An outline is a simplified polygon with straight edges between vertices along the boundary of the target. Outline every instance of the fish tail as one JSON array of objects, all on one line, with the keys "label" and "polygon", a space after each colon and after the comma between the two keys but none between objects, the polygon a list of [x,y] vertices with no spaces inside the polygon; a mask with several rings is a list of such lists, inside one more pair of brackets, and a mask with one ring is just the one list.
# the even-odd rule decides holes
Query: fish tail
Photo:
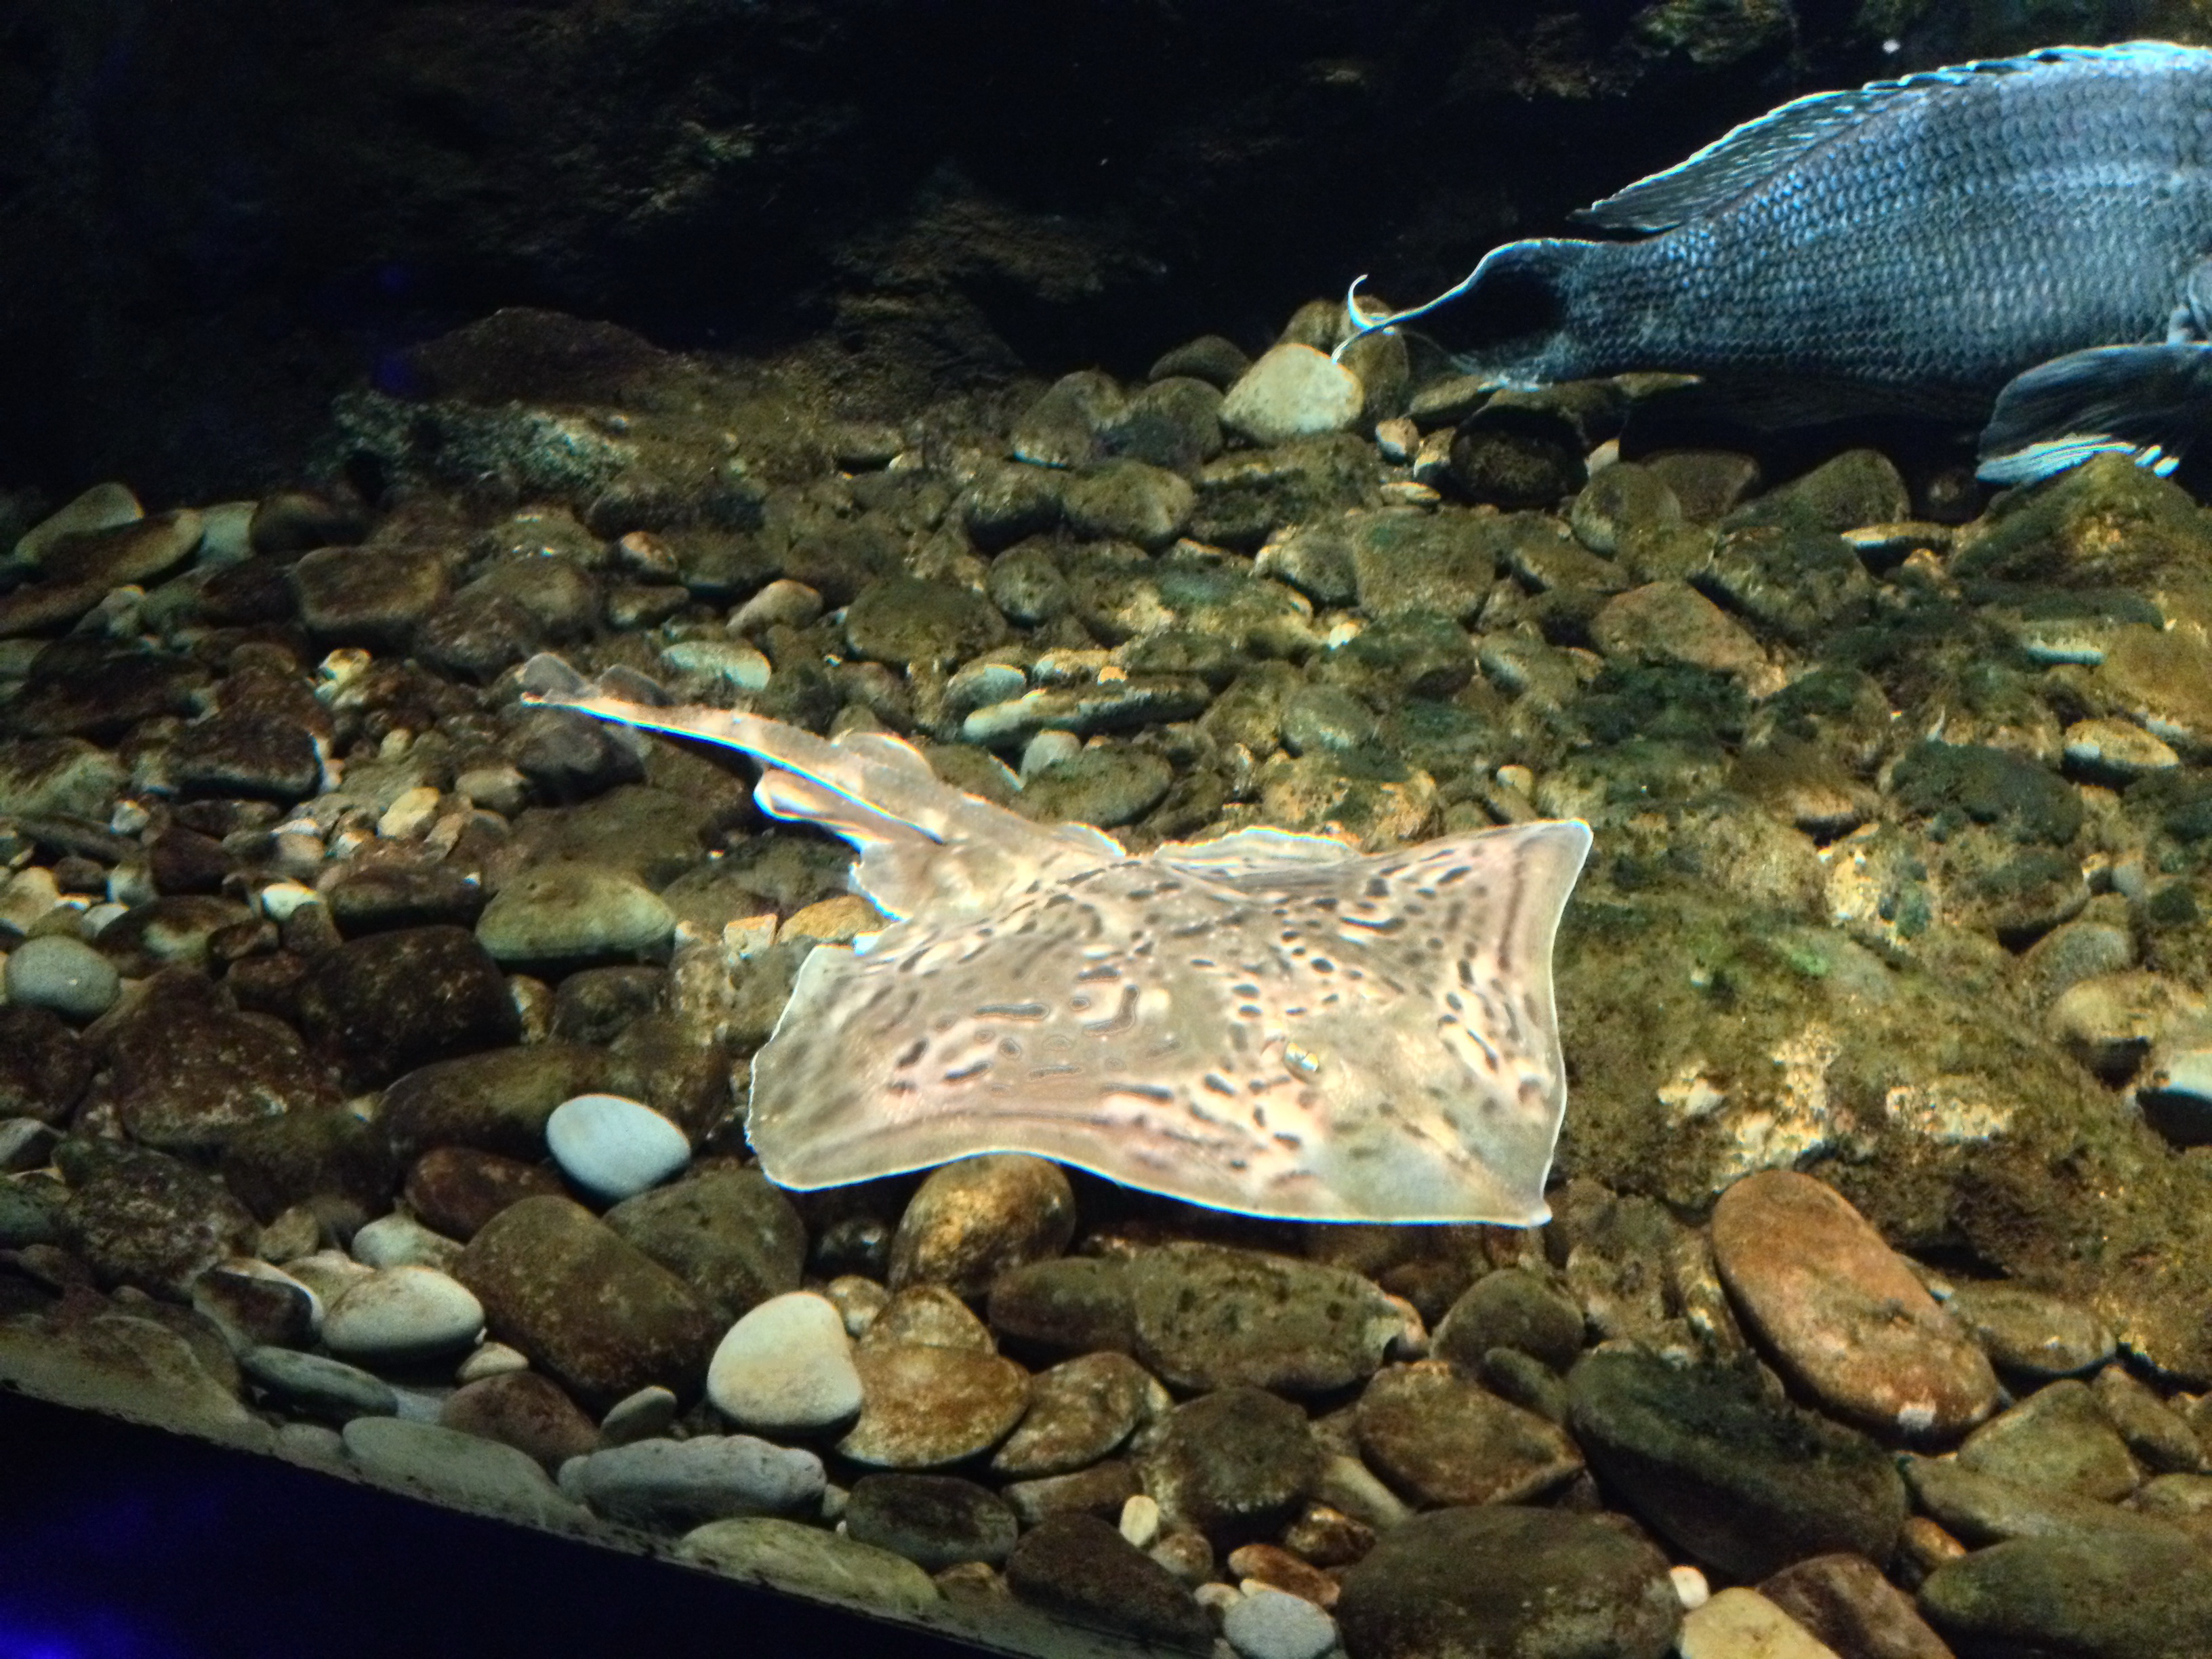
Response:
[{"label": "fish tail", "polygon": [[1464,317],[1480,343],[1454,356],[1460,370],[1493,380],[1502,386],[1538,386],[1594,373],[1579,329],[1588,312],[1583,298],[1601,281],[1601,265],[1612,246],[1577,239],[1528,239],[1504,245],[1486,254],[1466,283]]}]

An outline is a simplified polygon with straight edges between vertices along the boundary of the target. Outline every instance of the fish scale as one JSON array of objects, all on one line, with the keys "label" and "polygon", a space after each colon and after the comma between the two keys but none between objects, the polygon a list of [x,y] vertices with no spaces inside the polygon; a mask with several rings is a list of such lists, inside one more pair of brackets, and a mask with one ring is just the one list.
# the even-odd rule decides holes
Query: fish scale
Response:
[{"label": "fish scale", "polygon": [[1581,823],[1540,822],[1465,834],[1369,857],[1332,838],[1256,829],[1133,857],[1109,837],[1081,826],[1041,826],[936,781],[917,751],[878,735],[836,744],[769,720],[716,708],[659,708],[593,693],[555,659],[536,659],[525,677],[533,697],[629,726],[705,738],[744,750],[765,766],[757,796],[770,812],[823,823],[861,848],[852,881],[896,918],[862,951],[819,946],[807,957],[770,1040],[754,1058],[747,1133],[771,1180],[798,1189],[844,1185],[992,1151],[1034,1152],[1143,1188],[1244,1213],[1334,1220],[1537,1222],[1565,1098],[1550,970],[1555,927],[1590,843]]},{"label": "fish scale", "polygon": [[[1411,312],[1353,319],[1363,332],[1426,316],[1445,304],[1486,340],[1460,356],[1461,366],[1501,386],[1530,386],[1643,369],[1696,374],[1721,406],[1774,426],[1880,413],[1990,422],[1984,436],[1985,477],[2017,483],[2105,449],[2124,449],[2164,471],[2197,436],[2212,405],[2212,350],[2194,291],[2212,248],[2212,52],[2153,41],[2103,48],[2059,47],[1794,100],[1577,216],[1638,240],[1527,240],[1495,249],[1452,291]],[[1543,325],[1522,327],[1534,305]]]}]

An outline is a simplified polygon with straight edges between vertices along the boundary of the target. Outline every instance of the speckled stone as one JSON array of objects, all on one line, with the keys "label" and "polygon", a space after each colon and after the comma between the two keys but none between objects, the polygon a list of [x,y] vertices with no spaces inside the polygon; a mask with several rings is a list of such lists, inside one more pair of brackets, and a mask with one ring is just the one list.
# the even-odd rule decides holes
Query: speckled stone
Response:
[{"label": "speckled stone", "polygon": [[375,1086],[427,1063],[514,1042],[520,1034],[519,1017],[502,975],[467,930],[456,927],[434,927],[376,934],[348,942],[314,962],[301,990],[301,1012],[304,1029],[340,1061],[356,1086]]},{"label": "speckled stone", "polygon": [[438,1420],[442,1426],[514,1446],[552,1473],[568,1459],[590,1454],[599,1443],[597,1427],[568,1395],[550,1379],[532,1370],[515,1370],[465,1382],[441,1405]]},{"label": "speckled stone", "polygon": [[2117,1363],[2106,1365],[2090,1383],[2098,1405],[2130,1449],[2146,1468],[2160,1474],[2196,1474],[2212,1467],[2212,1449],[2208,1449],[2183,1413],[2165,1403],[2154,1390]]},{"label": "speckled stone", "polygon": [[252,1216],[224,1187],[194,1166],[151,1151],[77,1150],[83,1143],[64,1143],[56,1154],[73,1190],[64,1214],[70,1241],[103,1284],[130,1285],[169,1300],[184,1300],[196,1275],[227,1257],[249,1254],[258,1230]]},{"label": "speckled stone", "polygon": [[1024,1369],[1009,1359],[971,1350],[894,1341],[861,1346],[854,1358],[862,1384],[862,1402],[859,1419],[836,1445],[840,1454],[859,1463],[883,1468],[928,1469],[954,1464],[988,1451],[1012,1432],[1027,1407],[1030,1377]]},{"label": "speckled stone", "polygon": [[1528,1502],[1566,1482],[1583,1468],[1583,1458],[1573,1443],[1554,1423],[1495,1396],[1451,1364],[1433,1360],[1385,1369],[1370,1380],[1359,1400],[1355,1421],[1360,1451],[1371,1467],[1402,1494],[1424,1507]]},{"label": "speckled stone", "polygon": [[992,1472],[1011,1478],[1029,1478],[1066,1473],[1089,1466],[1110,1455],[1135,1431],[1156,1401],[1164,1407],[1166,1391],[1133,1360],[1117,1352],[1085,1354],[1034,1376],[1029,1408],[1019,1426],[993,1456]]},{"label": "speckled stone", "polygon": [[1360,1380],[1378,1368],[1387,1346],[1404,1328],[1404,1315],[1371,1282],[1343,1270],[1246,1250],[1203,1244],[1179,1244],[1146,1251],[1129,1268],[1137,1357],[1170,1384],[1185,1389],[1211,1389],[1241,1384],[1293,1393],[1324,1392]]},{"label": "speckled stone", "polygon": [[1753,1175],[1731,1186],[1715,1207],[1711,1232],[1717,1264],[1731,1300],[1749,1325],[1773,1348],[1783,1368],[1825,1406],[1850,1419],[1893,1433],[1950,1437],[1984,1419],[1997,1401],[1997,1381],[1984,1353],[1936,1304],[1904,1262],[1845,1199],[1811,1176],[1777,1169]]},{"label": "speckled stone", "polygon": [[1006,1580],[1018,1598],[1078,1624],[1200,1654],[1209,1650],[1212,1635],[1209,1622],[1189,1591],[1167,1570],[1130,1545],[1112,1525],[1089,1515],[1061,1514],[1047,1517],[1023,1535],[1006,1561]]},{"label": "speckled stone", "polygon": [[1958,1462],[1968,1470],[2037,1487],[2114,1503],[2132,1494],[2142,1474],[2087,1383],[2069,1377],[2052,1382],[1975,1430],[1959,1448]]},{"label": "speckled stone", "polygon": [[1346,1570],[1335,1614],[1348,1651],[1362,1659],[1660,1659],[1670,1651],[1682,1614],[1665,1557],[1650,1545],[1596,1518],[1560,1511],[1502,1505],[1435,1510],[1416,1516],[1384,1534],[1366,1558]]},{"label": "speckled stone", "polygon": [[1007,1271],[1061,1255],[1072,1237],[1077,1217],[1073,1194],[1059,1164],[1024,1154],[989,1154],[955,1161],[933,1171],[908,1202],[893,1240],[889,1283],[895,1291],[910,1284],[941,1284],[963,1297],[981,1297]]},{"label": "speckled stone", "polygon": [[967,1561],[1002,1566],[1015,1543],[1018,1528],[1014,1513],[987,1488],[956,1477],[901,1474],[864,1474],[852,1487],[843,1519],[850,1537],[894,1552],[933,1573]]},{"label": "speckled stone", "polygon": [[564,1191],[558,1173],[546,1167],[471,1147],[441,1146],[425,1152],[409,1169],[402,1190],[410,1207],[426,1226],[451,1238],[465,1243],[500,1212],[526,1196],[558,1195]]},{"label": "speckled stone", "polygon": [[1967,1468],[1953,1458],[1907,1456],[1899,1463],[1917,1510],[1972,1547],[2021,1537],[2080,1534],[2112,1528],[2132,1534],[2172,1531],[2161,1522],[2126,1509],[2056,1488],[2034,1486]]},{"label": "speckled stone", "polygon": [[191,1283],[191,1306],[222,1328],[239,1350],[258,1346],[303,1346],[312,1342],[322,1313],[319,1300],[307,1287],[274,1267],[252,1258],[238,1258],[207,1269]]},{"label": "speckled stone", "polygon": [[1133,1352],[1135,1343],[1132,1273],[1125,1261],[1104,1258],[1075,1257],[1036,1262],[1006,1272],[992,1285],[988,1304],[988,1323],[1001,1337],[1048,1352]]},{"label": "speckled stone", "polygon": [[738,1319],[723,1336],[709,1364],[706,1385],[708,1400],[736,1425],[771,1433],[802,1431],[826,1427],[854,1417],[862,1404],[862,1384],[842,1319],[836,1306],[816,1293],[795,1291],[765,1300]]},{"label": "speckled stone", "polygon": [[755,1169],[717,1165],[623,1201],[604,1217],[606,1224],[686,1282],[724,1321],[734,1321],[769,1299],[798,1289],[807,1249],[806,1230],[789,1200]]},{"label": "speckled stone", "polygon": [[455,1276],[483,1302],[490,1334],[527,1355],[587,1405],[602,1407],[648,1383],[661,1382],[686,1394],[697,1386],[719,1328],[713,1315],[686,1285],[568,1199],[547,1196],[524,1200],[497,1216],[471,1241],[455,1267]]},{"label": "speckled stone", "polygon": [[655,1532],[684,1531],[720,1519],[740,1516],[808,1514],[818,1508],[826,1480],[820,1459],[810,1450],[784,1448],[750,1436],[695,1435],[686,1440],[649,1439],[590,1453],[578,1470],[563,1472],[563,1489],[573,1492],[605,1518]]},{"label": "speckled stone", "polygon": [[665,944],[675,922],[672,911],[651,890],[627,872],[568,861],[522,872],[499,890],[477,921],[475,937],[494,960],[504,963],[605,962],[633,958]]},{"label": "speckled stone", "polygon": [[1200,1396],[1170,1413],[1140,1467],[1146,1489],[1171,1523],[1188,1526],[1219,1543],[1267,1534],[1296,1513],[1321,1476],[1321,1455],[1301,1408],[1261,1389],[1235,1385]]},{"label": "speckled stone", "polygon": [[1358,419],[1364,399],[1364,389],[1353,374],[1310,346],[1294,343],[1276,345],[1262,355],[1227,391],[1219,415],[1222,424],[1261,447],[1346,429]]},{"label": "speckled stone", "polygon": [[1111,1459],[1071,1474],[1010,1482],[1000,1489],[1000,1496],[1011,1506],[1025,1526],[1034,1526],[1049,1515],[1081,1512],[1105,1518],[1118,1517],[1129,1500],[1141,1494],[1141,1483],[1136,1467],[1123,1460]]},{"label": "speckled stone", "polygon": [[52,1125],[64,1122],[94,1074],[94,1061],[78,1036],[62,1018],[48,1010],[0,1005],[0,1115],[31,1117]]},{"label": "speckled stone", "polygon": [[936,1285],[914,1285],[888,1297],[876,1310],[860,1340],[864,1345],[913,1344],[964,1350],[986,1354],[996,1353],[998,1346],[988,1327],[952,1291]]},{"label": "speckled stone", "polygon": [[1807,1556],[1844,1549],[1886,1561],[1894,1547],[1906,1510],[1905,1487],[1887,1455],[1862,1434],[1766,1396],[1738,1372],[1711,1365],[1675,1366],[1648,1352],[1620,1348],[1586,1353],[1569,1376],[1571,1430],[1594,1472],[1633,1512],[1699,1561],[1741,1578],[1757,1578]]}]

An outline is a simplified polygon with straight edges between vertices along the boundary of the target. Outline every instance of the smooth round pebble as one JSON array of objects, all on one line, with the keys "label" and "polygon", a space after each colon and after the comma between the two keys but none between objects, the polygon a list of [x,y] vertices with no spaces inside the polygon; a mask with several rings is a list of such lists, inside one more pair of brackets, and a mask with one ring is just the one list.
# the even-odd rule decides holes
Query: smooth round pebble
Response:
[{"label": "smooth round pebble", "polygon": [[614,1095],[592,1093],[572,1097],[556,1109],[546,1122],[547,1148],[564,1173],[583,1188],[608,1199],[626,1199],[664,1182],[690,1163],[690,1146],[683,1131],[660,1114],[638,1102]]},{"label": "smooth round pebble", "polygon": [[720,1519],[740,1516],[799,1513],[817,1507],[826,1481],[821,1459],[810,1450],[784,1448],[750,1436],[703,1435],[684,1440],[652,1439],[593,1452],[582,1459],[580,1469],[564,1472],[564,1489],[581,1497],[594,1511],[611,1520],[653,1530],[684,1531]]},{"label": "smooth round pebble", "polygon": [[1227,1609],[1222,1625],[1224,1637],[1243,1659],[1318,1659],[1335,1646],[1339,1637],[1334,1621],[1327,1612],[1304,1598],[1271,1589],[1261,1589],[1244,1596]]},{"label": "smooth round pebble", "polygon": [[623,1397],[607,1410],[599,1425],[599,1449],[607,1449],[665,1435],[679,1413],[681,1405],[674,1392],[660,1385],[647,1385]]},{"label": "smooth round pebble", "polygon": [[745,1314],[727,1331],[710,1360],[706,1385],[707,1396],[718,1410],[738,1425],[771,1431],[817,1428],[850,1419],[860,1409],[862,1389],[843,1318],[835,1304],[813,1292],[796,1291],[772,1297]]},{"label": "smooth round pebble", "polygon": [[434,1269],[417,1265],[383,1268],[349,1288],[330,1305],[323,1323],[323,1341],[335,1355],[367,1363],[405,1363],[471,1346],[484,1328],[483,1309],[476,1297],[459,1281]]},{"label": "smooth round pebble", "polygon": [[1270,349],[1229,389],[1219,413],[1222,423],[1258,444],[1267,445],[1350,428],[1360,413],[1365,393],[1357,377],[1323,352],[1300,343],[1282,343]]},{"label": "smooth round pebble", "polygon": [[101,952],[81,940],[64,934],[48,934],[27,940],[6,956],[4,975],[7,1000],[14,1005],[43,1007],[72,1019],[89,1020],[108,1011],[119,994],[120,978],[117,969]]},{"label": "smooth round pebble", "polygon": [[355,1260],[373,1268],[388,1269],[416,1265],[444,1271],[460,1255],[462,1243],[434,1231],[412,1217],[396,1211],[365,1224],[356,1231],[349,1250]]}]

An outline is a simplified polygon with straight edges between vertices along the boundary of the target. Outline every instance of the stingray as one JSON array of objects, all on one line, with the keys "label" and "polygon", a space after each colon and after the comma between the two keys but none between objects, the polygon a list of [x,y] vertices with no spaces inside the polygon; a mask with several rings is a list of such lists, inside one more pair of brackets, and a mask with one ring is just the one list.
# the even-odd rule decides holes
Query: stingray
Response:
[{"label": "stingray", "polygon": [[1469,832],[1369,856],[1330,836],[1252,827],[1138,855],[1083,823],[1039,824],[939,781],[918,750],[888,734],[852,732],[834,741],[744,711],[653,706],[650,682],[606,678],[589,686],[556,659],[539,657],[525,670],[531,701],[740,750],[763,765],[755,798],[769,815],[822,825],[858,849],[848,884],[893,920],[860,949],[819,945],[804,960],[787,1007],[752,1065],[747,1133],[768,1178],[789,1189],[812,1189],[884,1177],[985,1152],[1031,1152],[1127,1185],[1230,1212],[1313,1221],[1540,1223],[1549,1215],[1542,1195],[1566,1098],[1550,969],[1554,933],[1591,840],[1581,822],[1541,821]]}]

